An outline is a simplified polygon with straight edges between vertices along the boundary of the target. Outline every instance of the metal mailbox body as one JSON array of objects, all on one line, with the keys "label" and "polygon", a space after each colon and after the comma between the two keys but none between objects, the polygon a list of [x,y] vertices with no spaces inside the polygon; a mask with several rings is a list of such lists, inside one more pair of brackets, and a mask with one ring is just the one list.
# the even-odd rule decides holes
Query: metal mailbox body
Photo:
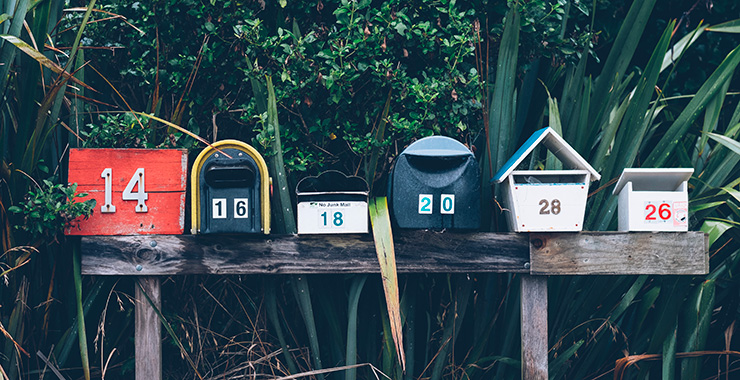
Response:
[{"label": "metal mailbox body", "polygon": [[480,225],[480,173],[478,164],[473,154],[466,146],[451,138],[440,136],[432,136],[418,140],[406,148],[397,158],[388,182],[388,197],[390,201],[391,214],[396,225],[401,228],[436,229],[478,229]]},{"label": "metal mailbox body", "polygon": [[270,205],[269,201],[270,179],[265,161],[255,149],[245,143],[235,140],[222,140],[204,149],[195,160],[191,173],[192,233],[263,233],[268,234],[270,230]]},{"label": "metal mailbox body", "polygon": [[618,218],[620,231],[688,231],[688,205],[687,182],[693,173],[693,168],[626,168],[621,175],[612,194],[618,194]]},{"label": "metal mailbox body", "polygon": [[363,178],[355,176],[346,176],[338,171],[326,171],[317,176],[303,178],[296,186],[297,204],[297,228],[299,234],[331,234],[354,233],[368,233],[368,198],[369,188],[367,183]]},{"label": "metal mailbox body", "polygon": [[[492,180],[502,184],[503,201],[510,229],[517,232],[576,232],[582,230],[590,181],[600,179],[599,174],[551,128],[547,127],[537,131],[517,151],[496,174]],[[563,170],[515,170],[540,142],[569,169]]]}]

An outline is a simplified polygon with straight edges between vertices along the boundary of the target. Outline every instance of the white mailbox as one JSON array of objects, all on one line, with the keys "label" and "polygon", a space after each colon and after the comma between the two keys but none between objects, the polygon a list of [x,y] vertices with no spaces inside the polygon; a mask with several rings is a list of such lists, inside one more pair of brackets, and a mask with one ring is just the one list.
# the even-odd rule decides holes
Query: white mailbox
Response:
[{"label": "white mailbox", "polygon": [[322,173],[317,177],[307,177],[298,182],[296,189],[297,201],[297,228],[299,234],[330,234],[353,233],[368,233],[368,198],[369,188],[367,183],[363,178],[355,176],[346,176],[338,171],[327,171]]},{"label": "white mailbox", "polygon": [[[589,186],[591,181],[600,179],[600,174],[560,136],[552,128],[548,127],[537,131],[526,141],[495,175],[493,180],[503,184],[502,192],[510,229],[517,232],[568,231],[581,231],[582,229]],[[540,142],[556,156],[567,170],[515,170]]]},{"label": "white mailbox", "polygon": [[612,194],[618,194],[618,227],[620,231],[688,231],[688,205],[687,182],[693,173],[693,168],[626,168],[621,175]]}]

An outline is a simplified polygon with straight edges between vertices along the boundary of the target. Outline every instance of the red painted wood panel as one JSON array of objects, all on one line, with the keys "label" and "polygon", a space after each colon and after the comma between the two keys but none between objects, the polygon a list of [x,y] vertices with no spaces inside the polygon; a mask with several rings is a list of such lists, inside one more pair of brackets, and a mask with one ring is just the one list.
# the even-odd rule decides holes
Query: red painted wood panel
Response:
[{"label": "red painted wood panel", "polygon": [[[184,228],[185,194],[187,178],[187,154],[185,150],[168,149],[164,150],[136,149],[70,149],[68,182],[78,184],[77,193],[85,192],[89,195],[81,200],[96,199],[97,204],[92,216],[86,220],[79,220],[76,227],[69,228],[64,232],[68,235],[127,235],[150,234],[183,234]],[[144,168],[144,188],[149,198],[145,201],[148,212],[136,213],[137,200],[122,200],[122,193],[138,168]],[[101,208],[105,203],[105,180],[101,175],[106,168],[110,168],[112,172],[112,203],[116,208],[115,213],[101,213]]]}]

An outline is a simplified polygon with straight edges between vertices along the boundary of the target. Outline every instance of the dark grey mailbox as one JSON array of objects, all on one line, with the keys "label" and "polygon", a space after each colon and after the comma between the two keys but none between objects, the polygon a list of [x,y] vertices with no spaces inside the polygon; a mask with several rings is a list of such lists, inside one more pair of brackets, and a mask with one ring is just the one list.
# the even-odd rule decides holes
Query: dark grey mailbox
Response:
[{"label": "dark grey mailbox", "polygon": [[264,160],[254,148],[242,142],[234,140],[224,140],[213,144],[202,151],[195,160],[192,171],[192,217],[193,233],[269,233],[270,227],[269,193],[270,181]]},{"label": "dark grey mailbox", "polygon": [[390,204],[391,214],[396,225],[401,228],[449,229],[478,229],[480,225],[480,180],[479,167],[472,152],[461,143],[451,138],[439,136],[432,136],[418,140],[405,149],[398,157],[391,172],[388,184],[388,197]]}]

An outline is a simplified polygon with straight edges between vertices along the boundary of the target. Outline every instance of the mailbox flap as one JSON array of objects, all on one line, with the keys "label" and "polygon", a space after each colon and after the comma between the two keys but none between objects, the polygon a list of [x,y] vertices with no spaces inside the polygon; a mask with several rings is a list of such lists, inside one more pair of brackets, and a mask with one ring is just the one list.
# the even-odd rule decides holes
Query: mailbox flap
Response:
[{"label": "mailbox flap", "polygon": [[446,157],[473,156],[472,152],[464,145],[456,140],[445,136],[431,136],[420,139],[408,146],[401,154],[410,156],[429,157]]},{"label": "mailbox flap", "polygon": [[638,191],[674,191],[684,182],[689,180],[694,171],[694,168],[625,168],[620,176],[614,189],[612,194],[618,194],[628,182],[632,182],[633,190]]},{"label": "mailbox flap", "polygon": [[256,174],[254,169],[248,165],[220,165],[213,163],[206,167],[205,172],[205,182],[210,186],[216,188],[245,187],[254,186],[254,182],[256,178]]}]

